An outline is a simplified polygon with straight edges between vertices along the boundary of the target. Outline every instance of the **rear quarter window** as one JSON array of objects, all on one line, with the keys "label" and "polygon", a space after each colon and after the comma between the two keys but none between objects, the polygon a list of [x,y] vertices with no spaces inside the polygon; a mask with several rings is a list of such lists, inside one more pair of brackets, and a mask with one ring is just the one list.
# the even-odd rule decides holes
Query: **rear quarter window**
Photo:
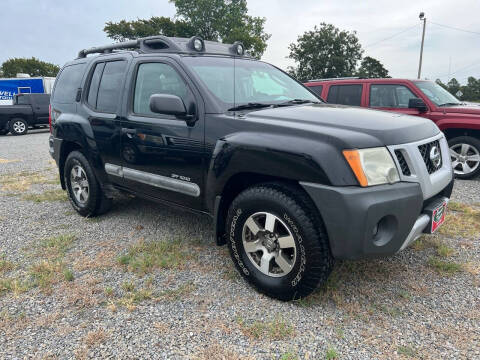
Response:
[{"label": "rear quarter window", "polygon": [[327,99],[327,103],[340,104],[354,106],[361,106],[362,91],[363,85],[361,84],[351,84],[349,85],[334,85],[330,86]]},{"label": "rear quarter window", "polygon": [[313,92],[319,96],[321,96],[323,88],[323,85],[315,85],[313,86],[309,86],[309,89],[313,91]]},{"label": "rear quarter window", "polygon": [[80,64],[75,64],[64,67],[60,74],[59,74],[54,87],[54,91],[52,97],[52,102],[65,103],[74,103],[79,86],[80,87],[82,78],[84,73],[86,63],[78,63]]}]

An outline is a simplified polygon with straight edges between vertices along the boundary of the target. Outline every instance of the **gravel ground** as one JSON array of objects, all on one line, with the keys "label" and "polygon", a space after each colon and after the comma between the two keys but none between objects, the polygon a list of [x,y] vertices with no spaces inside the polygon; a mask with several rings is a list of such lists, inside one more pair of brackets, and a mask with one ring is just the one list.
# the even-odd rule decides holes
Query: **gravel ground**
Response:
[{"label": "gravel ground", "polygon": [[[480,359],[480,181],[457,181],[448,222],[440,234],[417,242],[400,254],[387,259],[351,262],[338,262],[328,284],[304,301],[283,303],[256,293],[236,274],[225,247],[215,247],[209,219],[130,197],[116,199],[111,211],[98,219],[86,219],[77,216],[59,188],[55,166],[48,153],[48,133],[40,131],[20,137],[0,136],[0,358],[108,358],[213,359],[378,359],[407,358]],[[127,257],[153,241],[173,246],[164,251],[173,257],[153,268],[140,255],[135,262]]]}]

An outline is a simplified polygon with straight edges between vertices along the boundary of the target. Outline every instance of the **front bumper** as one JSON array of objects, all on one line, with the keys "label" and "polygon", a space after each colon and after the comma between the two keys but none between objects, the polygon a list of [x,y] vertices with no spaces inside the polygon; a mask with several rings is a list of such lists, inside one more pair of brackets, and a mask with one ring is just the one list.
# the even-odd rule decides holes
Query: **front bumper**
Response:
[{"label": "front bumper", "polygon": [[332,253],[335,258],[344,259],[354,259],[385,256],[394,254],[403,249],[422,234],[430,221],[430,217],[424,210],[433,202],[437,202],[442,198],[450,198],[453,187],[453,180],[438,193],[429,199],[424,200],[420,184],[403,182],[390,185],[382,185],[365,188],[355,187],[334,187],[310,183],[300,183],[310,196],[317,207],[323,219],[329,238]]}]

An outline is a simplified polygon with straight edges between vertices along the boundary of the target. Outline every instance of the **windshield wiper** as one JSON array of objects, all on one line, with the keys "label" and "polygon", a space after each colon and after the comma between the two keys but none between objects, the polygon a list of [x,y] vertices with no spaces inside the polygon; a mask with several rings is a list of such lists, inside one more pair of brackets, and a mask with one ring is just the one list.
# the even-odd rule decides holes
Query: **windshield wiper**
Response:
[{"label": "windshield wiper", "polygon": [[316,101],[304,99],[293,99],[291,100],[277,104],[275,104],[276,108],[278,106],[288,106],[300,104],[313,103],[321,103]]},{"label": "windshield wiper", "polygon": [[459,103],[448,102],[443,104],[437,105],[441,107],[442,106],[451,106],[460,105],[464,105],[464,103],[458,102]]},{"label": "windshield wiper", "polygon": [[262,103],[249,102],[249,103],[236,106],[228,109],[228,111],[236,111],[250,109],[256,109],[261,108],[268,107],[272,106],[272,104]]}]

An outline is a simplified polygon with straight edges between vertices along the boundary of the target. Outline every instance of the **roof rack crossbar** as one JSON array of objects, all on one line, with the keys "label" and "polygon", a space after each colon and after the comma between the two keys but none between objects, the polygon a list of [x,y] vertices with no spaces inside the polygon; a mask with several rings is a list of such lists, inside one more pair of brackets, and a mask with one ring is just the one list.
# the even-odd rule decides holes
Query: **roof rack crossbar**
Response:
[{"label": "roof rack crossbar", "polygon": [[319,82],[323,81],[340,80],[349,80],[360,79],[360,77],[338,77],[336,78],[328,78],[316,79],[308,80],[308,82]]},{"label": "roof rack crossbar", "polygon": [[110,53],[114,50],[131,49],[139,49],[142,51],[147,52],[154,51],[157,46],[163,49],[168,49],[175,50],[179,51],[180,49],[174,42],[167,37],[159,35],[161,36],[153,36],[127,41],[86,49],[81,50],[78,54],[78,58],[85,58],[88,54],[103,53]]},{"label": "roof rack crossbar", "polygon": [[79,58],[85,58],[88,54],[101,53],[109,53],[113,51],[113,50],[122,49],[127,49],[138,48],[140,47],[139,40],[133,40],[103,46],[88,48],[90,49],[84,49],[79,52],[78,55]]}]

